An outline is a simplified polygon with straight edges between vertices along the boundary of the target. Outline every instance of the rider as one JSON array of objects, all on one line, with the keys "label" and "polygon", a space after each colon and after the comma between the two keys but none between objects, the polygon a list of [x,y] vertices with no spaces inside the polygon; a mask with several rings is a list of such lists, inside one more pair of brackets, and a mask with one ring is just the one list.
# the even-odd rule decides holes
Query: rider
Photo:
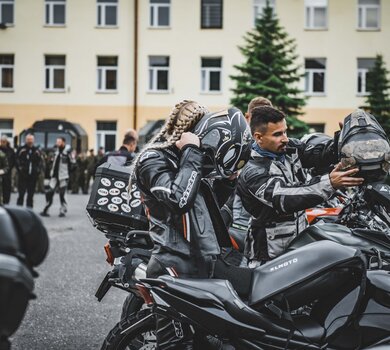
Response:
[{"label": "rider", "polygon": [[325,201],[339,188],[360,185],[364,179],[352,177],[359,169],[340,171],[340,164],[336,166],[331,173],[313,177],[307,184],[303,168],[319,167],[336,163],[337,159],[334,149],[333,140],[316,146],[308,145],[297,140],[288,138],[285,116],[281,111],[271,107],[264,106],[253,109],[250,125],[255,142],[252,148],[251,159],[241,173],[238,182],[238,192],[245,208],[251,215],[252,219],[245,246],[245,252],[250,261],[250,266],[255,267],[283,253],[292,239],[307,226],[307,222],[304,210],[315,206]]},{"label": "rider", "polygon": [[[149,216],[151,236],[155,245],[147,271],[148,277],[157,277],[168,272],[172,275],[183,277],[207,278],[212,276],[215,259],[220,252],[217,236],[219,209],[234,189],[236,173],[248,160],[251,137],[249,128],[241,112],[234,108],[212,114],[196,102],[185,100],[175,106],[166,124],[138,156],[134,162],[134,172]],[[192,349],[192,333],[189,328],[165,319],[158,319],[157,341],[160,349]],[[214,181],[206,180],[205,176],[214,176]],[[175,335],[181,332],[181,338]],[[214,199],[216,194],[218,204]]]}]

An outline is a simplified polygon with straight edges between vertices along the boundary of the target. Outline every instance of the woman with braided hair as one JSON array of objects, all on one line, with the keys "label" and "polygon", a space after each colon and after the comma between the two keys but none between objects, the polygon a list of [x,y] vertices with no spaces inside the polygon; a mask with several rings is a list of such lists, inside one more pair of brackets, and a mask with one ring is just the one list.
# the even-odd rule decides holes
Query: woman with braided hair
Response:
[{"label": "woman with braided hair", "polygon": [[[215,261],[220,249],[215,232],[220,228],[216,227],[215,215],[220,215],[218,206],[222,206],[234,189],[236,172],[248,159],[246,150],[250,148],[250,134],[244,117],[240,111],[234,108],[216,113],[208,113],[206,108],[193,101],[185,100],[176,105],[163,128],[140,153],[134,162],[133,176],[130,177],[129,190],[135,177],[143,196],[150,223],[150,233],[155,245],[147,270],[147,276],[154,278],[168,273],[174,276],[197,278],[207,278],[212,276]],[[159,349],[192,349],[192,334],[190,328],[165,319],[159,319],[157,329],[157,341]],[[218,177],[211,182],[205,179],[206,172],[213,170]],[[214,201],[209,199],[217,198],[218,202]]]}]

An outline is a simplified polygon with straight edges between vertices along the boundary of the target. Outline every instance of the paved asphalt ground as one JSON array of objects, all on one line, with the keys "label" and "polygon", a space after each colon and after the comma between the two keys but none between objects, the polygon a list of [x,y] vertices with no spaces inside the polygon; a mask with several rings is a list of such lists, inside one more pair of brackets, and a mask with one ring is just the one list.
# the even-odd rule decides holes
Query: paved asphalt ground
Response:
[{"label": "paved asphalt ground", "polygon": [[[38,269],[40,277],[36,279],[35,293],[38,298],[30,302],[23,322],[12,338],[12,350],[80,350],[99,349],[105,337],[109,331],[119,320],[122,304],[126,296],[125,292],[117,289],[111,289],[101,303],[97,301],[94,295],[97,288],[110,267],[105,261],[104,245],[107,241],[104,235],[92,227],[86,215],[85,209],[89,196],[68,194],[68,215],[64,218],[59,218],[59,196],[55,196],[53,205],[50,210],[51,217],[42,219],[49,233],[50,243],[49,255]],[[44,205],[44,197],[41,193],[34,196],[34,210],[41,211]],[[17,194],[12,194],[11,204],[15,203]]]}]

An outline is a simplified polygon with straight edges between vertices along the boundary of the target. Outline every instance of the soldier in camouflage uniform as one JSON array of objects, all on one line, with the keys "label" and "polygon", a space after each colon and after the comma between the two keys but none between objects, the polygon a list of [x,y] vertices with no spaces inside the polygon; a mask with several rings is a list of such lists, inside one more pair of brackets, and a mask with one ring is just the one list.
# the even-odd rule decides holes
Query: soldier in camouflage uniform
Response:
[{"label": "soldier in camouflage uniform", "polygon": [[95,156],[94,151],[94,149],[90,149],[89,152],[89,154],[86,160],[87,172],[84,187],[84,193],[88,194],[90,182],[91,178],[94,178],[95,169],[97,162],[97,156]]},{"label": "soldier in camouflage uniform", "polygon": [[9,170],[7,157],[5,153],[4,152],[0,150],[0,205],[3,205],[3,189],[2,185],[3,175],[6,174],[7,174],[8,170]]}]

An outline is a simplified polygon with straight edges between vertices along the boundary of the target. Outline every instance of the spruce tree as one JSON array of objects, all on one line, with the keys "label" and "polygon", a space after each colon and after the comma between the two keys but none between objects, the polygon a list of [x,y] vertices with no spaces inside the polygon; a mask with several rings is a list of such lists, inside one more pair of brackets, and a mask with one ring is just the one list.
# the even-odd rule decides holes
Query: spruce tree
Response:
[{"label": "spruce tree", "polygon": [[390,134],[390,101],[389,92],[390,84],[387,76],[389,72],[386,68],[382,55],[377,55],[373,68],[368,71],[367,78],[367,90],[370,92],[367,96],[365,109],[376,117],[379,123],[380,123],[389,137]]},{"label": "spruce tree", "polygon": [[279,21],[273,12],[267,1],[262,17],[257,19],[255,27],[252,31],[248,32],[244,38],[246,42],[245,47],[239,47],[246,60],[243,64],[233,66],[240,72],[230,77],[236,82],[236,87],[232,89],[234,96],[231,100],[232,104],[245,111],[251,99],[258,96],[262,96],[270,99],[274,106],[286,113],[290,136],[300,136],[308,131],[307,125],[295,117],[302,114],[301,109],[305,104],[305,100],[302,96],[302,91],[297,87],[302,76],[299,72],[300,68],[294,63],[297,58],[295,40],[289,38],[284,29],[279,25]]}]

